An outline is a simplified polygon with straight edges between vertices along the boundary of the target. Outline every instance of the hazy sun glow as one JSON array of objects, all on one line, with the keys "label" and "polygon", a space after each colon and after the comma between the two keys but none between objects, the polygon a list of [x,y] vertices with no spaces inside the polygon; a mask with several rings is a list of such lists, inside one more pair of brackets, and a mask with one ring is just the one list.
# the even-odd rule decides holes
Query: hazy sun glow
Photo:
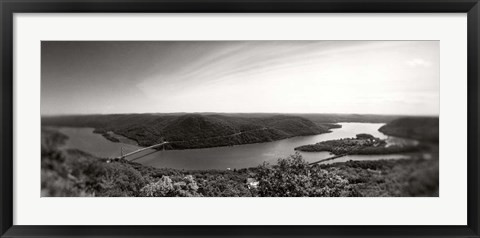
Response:
[{"label": "hazy sun glow", "polygon": [[62,114],[173,112],[269,112],[292,113],[347,113],[439,115],[439,41],[196,41],[186,42],[42,42],[42,84],[41,109],[43,115]]}]

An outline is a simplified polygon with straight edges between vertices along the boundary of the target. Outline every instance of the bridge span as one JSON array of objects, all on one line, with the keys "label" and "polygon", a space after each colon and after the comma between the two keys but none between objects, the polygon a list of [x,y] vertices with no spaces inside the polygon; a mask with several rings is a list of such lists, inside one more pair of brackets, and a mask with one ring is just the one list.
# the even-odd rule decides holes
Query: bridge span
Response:
[{"label": "bridge span", "polygon": [[122,155],[119,157],[116,158],[119,159],[123,159],[128,156],[130,156],[134,154],[139,153],[146,150],[162,146],[166,144],[172,143],[171,142],[167,142],[167,141],[165,142],[164,142],[154,145],[142,148],[132,152]]},{"label": "bridge span", "polygon": [[175,143],[192,141],[201,140],[206,140],[218,138],[222,138],[229,137],[238,136],[242,134],[254,131],[269,130],[269,128],[265,127],[261,127],[263,128],[254,129],[246,131],[242,131],[227,135],[210,137],[208,138],[193,138],[187,141],[166,141],[158,144],[143,148],[137,150],[126,154],[122,154],[121,156],[114,158],[117,159],[123,159],[128,156],[150,149],[162,146],[166,144],[171,144]]}]

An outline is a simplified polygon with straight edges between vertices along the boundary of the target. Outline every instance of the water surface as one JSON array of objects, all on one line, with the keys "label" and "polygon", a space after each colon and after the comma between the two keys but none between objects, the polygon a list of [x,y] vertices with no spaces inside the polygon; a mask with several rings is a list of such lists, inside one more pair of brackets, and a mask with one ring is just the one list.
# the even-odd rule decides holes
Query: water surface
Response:
[{"label": "water surface", "polygon": [[[317,143],[321,141],[355,137],[356,134],[363,133],[367,133],[382,139],[387,139],[388,143],[415,143],[413,142],[405,142],[405,140],[396,138],[390,138],[377,130],[385,124],[381,123],[339,123],[343,127],[334,129],[333,128],[331,133],[309,136],[302,136],[271,142],[252,144],[199,149],[159,151],[155,150],[148,150],[134,155],[127,159],[143,164],[160,168],[199,169],[228,169],[251,167],[256,166],[264,162],[275,163],[279,158],[283,158],[295,153],[294,148],[303,145]],[[70,137],[64,148],[76,148],[100,157],[118,157],[121,153],[123,147],[124,154],[141,148],[134,142],[126,138],[121,138],[121,143],[115,143],[105,139],[102,135],[93,133],[93,128],[60,128],[61,132]],[[342,162],[350,160],[367,160],[390,159],[406,158],[408,156],[402,155],[349,155],[335,160],[323,162],[324,163]],[[311,162],[315,162],[333,156],[328,152],[300,152],[306,161]]]}]

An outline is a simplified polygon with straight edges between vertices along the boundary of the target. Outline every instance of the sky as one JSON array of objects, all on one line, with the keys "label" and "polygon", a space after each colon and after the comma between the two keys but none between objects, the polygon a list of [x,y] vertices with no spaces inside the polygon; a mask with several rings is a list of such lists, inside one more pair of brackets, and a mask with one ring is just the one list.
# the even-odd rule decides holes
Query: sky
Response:
[{"label": "sky", "polygon": [[41,115],[136,113],[207,112],[222,112],[307,113],[346,113],[412,115],[439,115],[439,41],[158,41],[154,42],[88,41],[43,41],[41,45]]}]

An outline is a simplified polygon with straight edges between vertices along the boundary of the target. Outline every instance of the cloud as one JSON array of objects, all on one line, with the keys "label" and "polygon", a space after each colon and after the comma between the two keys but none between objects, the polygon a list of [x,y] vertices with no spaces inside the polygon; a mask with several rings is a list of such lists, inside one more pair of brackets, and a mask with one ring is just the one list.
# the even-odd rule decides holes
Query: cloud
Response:
[{"label": "cloud", "polygon": [[406,61],[407,65],[411,66],[412,67],[429,67],[433,64],[431,62],[420,58],[416,58],[411,60]]},{"label": "cloud", "polygon": [[[50,54],[57,52],[59,48],[73,53],[63,53],[53,57],[42,53],[42,69],[42,114],[66,113],[179,112],[261,112],[344,113],[423,114],[438,113],[438,97],[419,97],[428,94],[438,96],[439,85],[438,66],[438,42],[414,41],[210,41],[160,42],[119,42],[113,47],[111,42],[89,43],[80,50],[70,45],[49,49]],[[110,92],[107,98],[103,92]]]}]

